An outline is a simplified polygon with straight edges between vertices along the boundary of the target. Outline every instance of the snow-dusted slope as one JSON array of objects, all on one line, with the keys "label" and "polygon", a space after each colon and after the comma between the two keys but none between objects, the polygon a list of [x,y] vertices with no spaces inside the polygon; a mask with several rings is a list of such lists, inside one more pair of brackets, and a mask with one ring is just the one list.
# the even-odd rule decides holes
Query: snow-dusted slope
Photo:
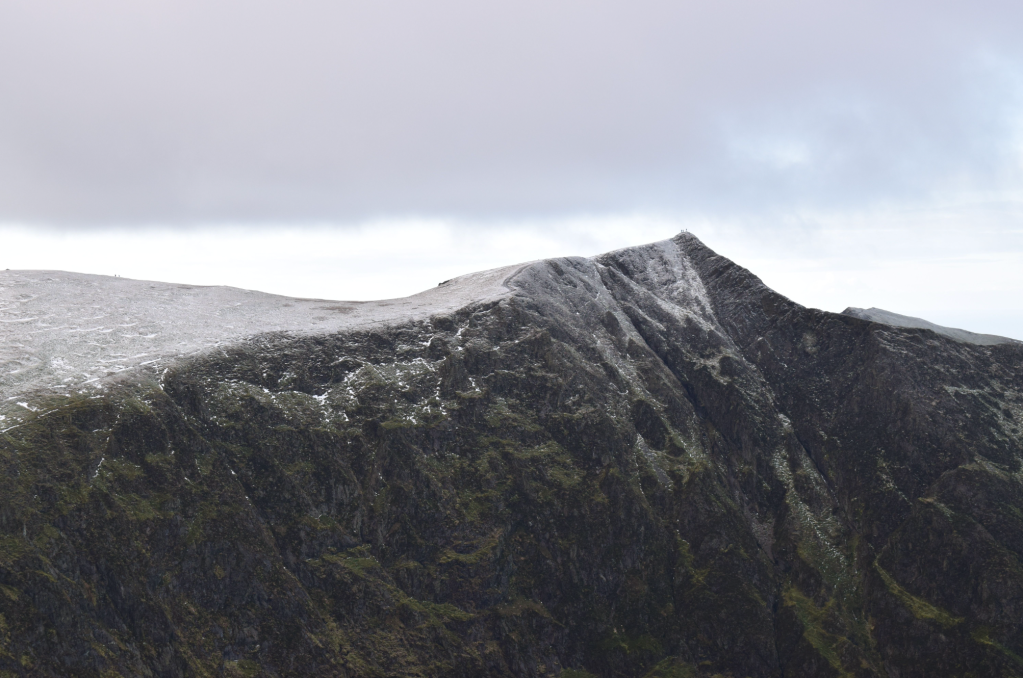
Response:
[{"label": "snow-dusted slope", "polygon": [[109,377],[137,368],[161,370],[175,360],[268,332],[327,333],[414,320],[436,314],[448,313],[475,302],[483,302],[511,294],[504,282],[523,266],[513,266],[463,276],[407,298],[366,302],[346,302],[291,298],[228,287],[202,287],[55,271],[0,271],[0,398],[10,400],[30,391],[69,392],[97,386]]},{"label": "snow-dusted slope", "polygon": [[[463,276],[411,297],[367,302],[299,299],[228,287],[203,287],[56,271],[0,271],[0,398],[11,400],[29,392],[68,393],[101,385],[105,379],[138,368],[160,371],[175,360],[231,344],[263,333],[325,334],[417,320],[513,294],[506,283],[529,264],[523,264]],[[847,309],[844,314],[900,327],[925,328],[961,341],[983,345],[1015,342],[1007,338],[942,327],[926,321],[877,309]],[[633,250],[635,256],[675,246],[670,240]],[[712,313],[710,306],[689,303],[706,313]],[[691,292],[700,285],[684,285]]]},{"label": "snow-dusted slope", "polygon": [[[160,372],[173,361],[267,333],[324,334],[408,322],[451,312],[474,303],[499,299],[514,293],[506,283],[529,263],[461,276],[409,298],[364,302],[299,299],[228,287],[204,287],[56,271],[0,271],[0,398],[11,400],[30,392],[68,393],[101,385],[107,378],[139,368]],[[881,310],[849,308],[844,314],[900,327],[925,328],[961,341],[983,345],[1008,343],[1016,340],[942,327],[926,321]],[[632,250],[635,256],[674,247],[672,240]],[[692,309],[713,314],[709,306],[690,299]],[[690,284],[683,286],[691,292],[702,286]]]}]

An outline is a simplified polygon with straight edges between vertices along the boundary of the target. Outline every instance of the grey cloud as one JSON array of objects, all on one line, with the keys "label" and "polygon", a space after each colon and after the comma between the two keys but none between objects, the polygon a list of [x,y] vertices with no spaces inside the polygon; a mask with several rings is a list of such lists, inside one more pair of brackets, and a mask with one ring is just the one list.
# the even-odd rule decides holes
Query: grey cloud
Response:
[{"label": "grey cloud", "polygon": [[743,213],[805,205],[832,207],[895,200],[919,200],[941,191],[1019,188],[1023,4],[1006,2],[819,3],[808,0],[703,3],[646,1],[472,2],[466,0],[354,2],[198,0],[114,0],[33,2],[15,0],[0,8],[0,220],[64,224],[252,220],[340,220],[411,213],[498,217],[511,215],[636,210]]}]

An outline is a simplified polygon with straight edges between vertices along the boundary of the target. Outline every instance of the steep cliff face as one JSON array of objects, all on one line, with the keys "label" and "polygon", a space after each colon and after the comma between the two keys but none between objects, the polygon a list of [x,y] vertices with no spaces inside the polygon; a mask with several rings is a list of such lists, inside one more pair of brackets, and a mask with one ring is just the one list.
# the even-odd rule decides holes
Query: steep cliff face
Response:
[{"label": "steep cliff face", "polygon": [[404,304],[410,311],[315,331],[285,331],[239,338],[155,370],[129,369],[99,390],[57,396],[39,387],[2,405],[0,454],[0,675],[539,676],[1023,676],[1023,348],[1019,344],[973,345],[936,334],[803,308],[766,288],[756,277],[684,234],[672,240],[586,259],[556,259],[508,269],[482,287],[455,279],[433,294],[445,303]]}]

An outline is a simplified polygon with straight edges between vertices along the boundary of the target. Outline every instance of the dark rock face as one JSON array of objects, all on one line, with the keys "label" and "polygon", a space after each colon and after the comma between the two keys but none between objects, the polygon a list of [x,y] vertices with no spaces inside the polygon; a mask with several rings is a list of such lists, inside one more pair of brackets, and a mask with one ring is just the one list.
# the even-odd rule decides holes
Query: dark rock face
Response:
[{"label": "dark rock face", "polygon": [[265,335],[178,365],[160,377],[125,381],[102,397],[60,398],[0,439],[0,676],[173,676],[196,675],[349,676],[1006,676],[1023,675],[1023,346],[965,344],[923,329],[898,328],[802,307],[767,289],[756,277],[683,234],[670,241],[587,259],[556,259],[525,267],[507,282],[513,293],[418,322],[319,336]]}]

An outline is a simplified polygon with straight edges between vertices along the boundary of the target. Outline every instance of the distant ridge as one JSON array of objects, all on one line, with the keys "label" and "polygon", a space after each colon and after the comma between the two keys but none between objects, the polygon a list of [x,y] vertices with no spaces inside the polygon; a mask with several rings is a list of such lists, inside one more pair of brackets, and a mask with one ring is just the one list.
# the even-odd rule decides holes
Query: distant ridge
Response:
[{"label": "distant ridge", "polygon": [[885,324],[897,327],[927,329],[955,340],[973,344],[989,346],[1010,343],[1023,343],[1015,339],[994,335],[976,333],[961,329],[941,326],[922,319],[898,314],[878,308],[863,309],[850,307],[843,311],[843,315],[848,315],[866,320]]}]

